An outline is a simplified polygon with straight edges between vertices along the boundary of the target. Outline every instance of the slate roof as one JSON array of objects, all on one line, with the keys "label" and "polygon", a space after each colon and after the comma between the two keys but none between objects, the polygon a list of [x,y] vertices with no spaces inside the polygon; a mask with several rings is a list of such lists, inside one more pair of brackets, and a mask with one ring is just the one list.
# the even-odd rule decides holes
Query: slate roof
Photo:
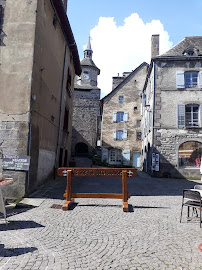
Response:
[{"label": "slate roof", "polygon": [[186,57],[185,52],[187,50],[192,49],[194,50],[196,54],[195,56],[202,56],[202,36],[194,36],[190,37],[186,37],[180,42],[171,49],[165,53],[158,56],[155,58],[165,57],[182,56]]},{"label": "slate roof", "polygon": [[76,89],[77,90],[94,90],[101,89],[96,86],[86,85],[81,85],[83,86],[76,84],[75,83],[74,90]]},{"label": "slate roof", "polygon": [[92,51],[90,39],[90,35],[89,37],[86,49],[85,50],[85,51],[88,50]]},{"label": "slate roof", "polygon": [[88,58],[84,58],[81,62],[81,66],[90,66],[95,68],[99,71],[98,76],[100,74],[100,70],[95,64],[92,59]]},{"label": "slate roof", "polygon": [[101,103],[102,102],[108,97],[112,94],[113,94],[117,91],[126,83],[140,70],[145,66],[149,67],[149,64],[145,62],[144,62],[139,66],[132,72],[127,76],[126,77],[120,84],[116,87],[107,95],[101,99]]}]

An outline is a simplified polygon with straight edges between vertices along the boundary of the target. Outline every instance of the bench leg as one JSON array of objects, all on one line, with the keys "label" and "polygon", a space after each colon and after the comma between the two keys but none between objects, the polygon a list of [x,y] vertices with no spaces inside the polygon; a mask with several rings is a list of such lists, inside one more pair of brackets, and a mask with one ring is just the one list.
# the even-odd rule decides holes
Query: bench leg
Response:
[{"label": "bench leg", "polygon": [[75,199],[71,198],[72,194],[71,190],[72,182],[72,177],[71,172],[73,171],[69,170],[67,172],[67,186],[65,196],[66,194],[66,202],[63,204],[62,209],[63,211],[67,211],[74,202],[74,200]]},{"label": "bench leg", "polygon": [[122,186],[123,202],[123,211],[125,212],[129,212],[128,202],[128,198],[127,185],[127,171],[122,171]]},{"label": "bench leg", "polygon": [[70,210],[69,209],[74,202],[74,199],[71,199],[71,201],[67,201],[63,204],[62,209],[64,211]]}]

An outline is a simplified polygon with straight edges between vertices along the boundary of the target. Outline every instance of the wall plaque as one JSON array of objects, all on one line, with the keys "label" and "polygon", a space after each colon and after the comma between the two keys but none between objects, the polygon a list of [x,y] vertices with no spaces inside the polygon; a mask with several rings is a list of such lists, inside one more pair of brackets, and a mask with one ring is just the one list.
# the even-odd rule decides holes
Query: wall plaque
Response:
[{"label": "wall plaque", "polygon": [[3,155],[2,164],[2,168],[8,170],[12,170],[27,171],[29,170],[30,160],[30,156],[26,156],[8,155]]}]

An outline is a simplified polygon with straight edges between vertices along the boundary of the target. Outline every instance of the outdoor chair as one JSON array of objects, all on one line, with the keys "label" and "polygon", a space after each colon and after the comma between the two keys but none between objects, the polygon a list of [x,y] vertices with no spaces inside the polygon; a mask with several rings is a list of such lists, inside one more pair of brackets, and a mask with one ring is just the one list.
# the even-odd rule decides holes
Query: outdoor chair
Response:
[{"label": "outdoor chair", "polygon": [[202,185],[196,185],[195,184],[194,189],[202,190]]},{"label": "outdoor chair", "polygon": [[[201,227],[201,207],[202,205],[201,200],[201,196],[199,191],[192,190],[186,189],[187,190],[183,190],[182,206],[181,211],[180,223],[181,223],[182,217],[183,207],[186,206],[188,207],[187,216],[187,221],[189,221],[193,218],[193,214],[196,213],[197,218],[198,216],[197,207],[200,211],[200,229]],[[192,208],[192,216],[190,219],[190,208]]]},{"label": "outdoor chair", "polygon": [[5,219],[6,224],[7,224],[6,213],[6,211],[4,201],[3,194],[0,186],[0,213],[2,213]]}]

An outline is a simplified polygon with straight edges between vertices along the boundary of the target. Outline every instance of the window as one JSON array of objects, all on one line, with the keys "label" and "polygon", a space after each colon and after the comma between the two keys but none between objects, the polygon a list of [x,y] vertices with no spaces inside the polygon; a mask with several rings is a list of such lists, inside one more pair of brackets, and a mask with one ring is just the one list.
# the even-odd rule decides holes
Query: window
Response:
[{"label": "window", "polygon": [[66,86],[66,90],[70,97],[71,97],[72,93],[71,84],[72,83],[71,80],[71,72],[69,68],[68,67],[67,79]]},{"label": "window", "polygon": [[178,89],[191,88],[201,87],[202,89],[202,71],[198,72],[199,71],[191,71],[187,72],[181,71],[177,71],[176,80]]},{"label": "window", "polygon": [[4,0],[0,1],[0,30],[4,29],[3,28],[4,16],[4,11],[6,3],[6,2],[7,1]]},{"label": "window", "polygon": [[199,121],[198,117],[199,111],[199,106],[197,105],[186,105],[185,109],[185,113],[186,125],[188,127],[192,127],[199,126]]},{"label": "window", "polygon": [[3,43],[3,39],[6,35],[3,30],[4,18],[4,11],[6,3],[6,2],[5,0],[1,0],[0,3],[0,46],[5,46],[4,41]]},{"label": "window", "polygon": [[136,127],[141,127],[141,120],[136,120]]},{"label": "window", "polygon": [[116,130],[118,131],[114,131],[113,134],[113,139],[116,140],[127,140],[127,130]]},{"label": "window", "polygon": [[198,83],[198,72],[186,72],[184,76],[185,76],[185,88],[190,88],[197,87]]},{"label": "window", "polygon": [[113,122],[128,122],[128,112],[113,112]]},{"label": "window", "polygon": [[124,118],[124,112],[117,112],[117,122],[123,122]]},{"label": "window", "polygon": [[119,96],[119,102],[123,102],[124,98],[123,96]]},{"label": "window", "polygon": [[196,104],[190,104],[186,105],[180,104],[178,106],[178,127],[199,127],[200,118],[199,115],[200,115],[199,112],[202,111],[202,106],[200,106]]},{"label": "window", "polygon": [[68,126],[69,116],[69,112],[67,108],[65,108],[64,120],[63,129],[64,130],[68,131]]},{"label": "window", "polygon": [[115,162],[121,163],[122,159],[122,151],[118,149],[112,149],[111,151],[110,149],[109,161],[112,163],[117,163]]},{"label": "window", "polygon": [[142,132],[138,131],[137,132],[137,140],[141,140],[142,138]]},{"label": "window", "polygon": [[53,19],[53,25],[56,30],[57,24],[57,16],[58,15],[54,14]]},{"label": "window", "polygon": [[180,145],[178,155],[179,153],[179,167],[185,167],[183,168],[190,167],[200,167],[202,151],[202,144],[198,142],[194,141],[189,141],[191,142],[186,142]]},{"label": "window", "polygon": [[116,139],[118,140],[122,140],[123,138],[123,130],[118,130],[116,133]]}]

